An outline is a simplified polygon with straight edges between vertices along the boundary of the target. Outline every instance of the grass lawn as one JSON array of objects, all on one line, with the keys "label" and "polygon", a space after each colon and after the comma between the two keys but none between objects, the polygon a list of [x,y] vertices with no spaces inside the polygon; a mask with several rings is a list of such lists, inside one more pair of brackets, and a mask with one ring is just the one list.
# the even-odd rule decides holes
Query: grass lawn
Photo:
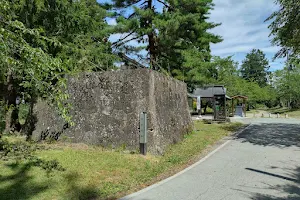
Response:
[{"label": "grass lawn", "polygon": [[45,145],[51,149],[37,152],[40,157],[47,159],[57,159],[66,170],[63,172],[55,172],[49,175],[42,170],[36,167],[30,167],[23,163],[18,164],[0,161],[0,199],[14,200],[21,199],[39,200],[46,199],[114,199],[138,190],[175,173],[186,167],[190,164],[198,160],[203,152],[207,151],[207,148],[234,131],[238,130],[243,125],[239,124],[229,124],[225,125],[217,124],[205,124],[201,122],[195,122],[195,130],[191,135],[186,135],[183,141],[170,147],[163,156],[152,156],[154,155],[143,156],[135,154],[127,154],[121,151],[111,150],[79,144],[57,144]]},{"label": "grass lawn", "polygon": [[287,114],[290,116],[288,117],[296,118],[300,118],[300,110],[291,110],[287,108],[272,108],[267,111],[271,112],[273,114],[278,114],[276,113],[283,114]]},{"label": "grass lawn", "polygon": [[248,111],[247,112],[247,113],[254,114],[255,112],[255,114],[259,113],[259,110],[250,109],[252,110]]}]

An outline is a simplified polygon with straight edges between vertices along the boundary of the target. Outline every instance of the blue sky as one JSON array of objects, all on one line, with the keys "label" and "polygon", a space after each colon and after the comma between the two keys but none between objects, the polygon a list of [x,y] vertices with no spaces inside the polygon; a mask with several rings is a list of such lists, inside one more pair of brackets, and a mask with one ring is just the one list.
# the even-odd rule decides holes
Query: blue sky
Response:
[{"label": "blue sky", "polygon": [[212,46],[212,53],[221,57],[233,55],[235,60],[241,63],[247,53],[254,48],[258,48],[262,50],[270,61],[271,71],[283,68],[284,60],[280,59],[272,61],[273,56],[280,48],[271,45],[269,35],[270,31],[268,28],[269,22],[264,22],[267,17],[272,13],[278,9],[273,0],[214,0],[215,5],[214,9],[211,13],[210,20],[217,23],[222,23],[222,25],[212,30],[212,32],[222,36],[224,40],[223,42]]},{"label": "blue sky", "polygon": [[[283,68],[284,60],[280,59],[272,61],[273,56],[280,48],[271,45],[269,35],[270,31],[268,28],[269,22],[264,22],[265,19],[272,13],[278,9],[273,0],[214,0],[215,7],[211,12],[210,21],[217,23],[222,23],[222,25],[210,31],[223,37],[224,41],[218,44],[212,44],[211,49],[213,55],[224,57],[233,55],[233,59],[241,63],[247,53],[251,51],[253,48],[260,49],[265,53],[270,63],[270,70],[272,71]],[[122,36],[119,33],[111,37],[111,40],[116,40]],[[111,0],[100,0],[100,2],[108,2]],[[114,24],[114,20],[109,20],[109,23]]]}]

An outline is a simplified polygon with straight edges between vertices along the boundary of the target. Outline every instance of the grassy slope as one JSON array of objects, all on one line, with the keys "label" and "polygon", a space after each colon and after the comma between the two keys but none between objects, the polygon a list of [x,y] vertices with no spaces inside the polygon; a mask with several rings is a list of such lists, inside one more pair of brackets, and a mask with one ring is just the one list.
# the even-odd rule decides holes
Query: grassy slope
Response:
[{"label": "grassy slope", "polygon": [[30,168],[23,164],[15,165],[9,165],[9,163],[0,162],[0,199],[103,199],[113,199],[142,188],[160,179],[173,174],[185,167],[190,163],[196,161],[199,156],[207,147],[236,130],[241,126],[240,124],[218,125],[219,124],[208,125],[196,121],[195,126],[196,131],[192,134],[186,136],[182,142],[171,146],[166,152],[164,156],[145,156],[126,154],[121,152],[105,150],[97,147],[92,147],[84,145],[50,145],[52,150],[37,152],[42,157],[48,159],[57,159],[66,170],[65,172],[56,172],[48,177],[45,172],[38,168]]}]

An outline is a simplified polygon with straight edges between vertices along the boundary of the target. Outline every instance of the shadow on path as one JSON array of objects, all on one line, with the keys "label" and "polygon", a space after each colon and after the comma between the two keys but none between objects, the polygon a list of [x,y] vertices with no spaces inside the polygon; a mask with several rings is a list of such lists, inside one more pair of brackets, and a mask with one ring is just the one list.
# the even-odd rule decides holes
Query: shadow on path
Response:
[{"label": "shadow on path", "polygon": [[288,170],[288,175],[284,176],[258,170],[250,170],[256,173],[263,173],[263,174],[272,176],[277,178],[284,179],[288,181],[287,184],[277,185],[268,185],[268,187],[263,189],[274,190],[279,194],[284,194],[279,197],[274,195],[269,195],[261,193],[250,193],[250,199],[255,200],[299,200],[300,198],[300,167],[296,167],[298,168],[292,170]]},{"label": "shadow on path", "polygon": [[238,135],[237,135],[235,139],[240,140],[243,142],[248,142],[257,145],[267,146],[286,147],[295,146],[300,147],[300,124],[255,124],[250,127]]}]

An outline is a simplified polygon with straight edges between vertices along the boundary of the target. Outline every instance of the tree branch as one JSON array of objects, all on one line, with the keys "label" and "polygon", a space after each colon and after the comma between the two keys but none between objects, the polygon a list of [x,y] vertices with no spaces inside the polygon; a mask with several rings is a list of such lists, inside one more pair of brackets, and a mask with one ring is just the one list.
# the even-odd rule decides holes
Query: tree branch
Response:
[{"label": "tree branch", "polygon": [[127,8],[136,4],[142,1],[143,0],[140,0],[136,1],[124,7],[125,8]]},{"label": "tree branch", "polygon": [[156,0],[165,6],[170,9],[174,9],[172,7],[161,0]]},{"label": "tree branch", "polygon": [[116,45],[118,43],[123,41],[135,32],[135,30],[134,30],[132,31],[128,34],[128,35],[123,38],[118,40],[118,41],[112,43],[112,46]]},{"label": "tree branch", "polygon": [[114,46],[114,47],[118,48],[117,47],[123,46],[122,45],[129,42],[140,38],[144,36],[138,36],[133,38],[132,38],[128,40],[124,41],[121,43]]}]

